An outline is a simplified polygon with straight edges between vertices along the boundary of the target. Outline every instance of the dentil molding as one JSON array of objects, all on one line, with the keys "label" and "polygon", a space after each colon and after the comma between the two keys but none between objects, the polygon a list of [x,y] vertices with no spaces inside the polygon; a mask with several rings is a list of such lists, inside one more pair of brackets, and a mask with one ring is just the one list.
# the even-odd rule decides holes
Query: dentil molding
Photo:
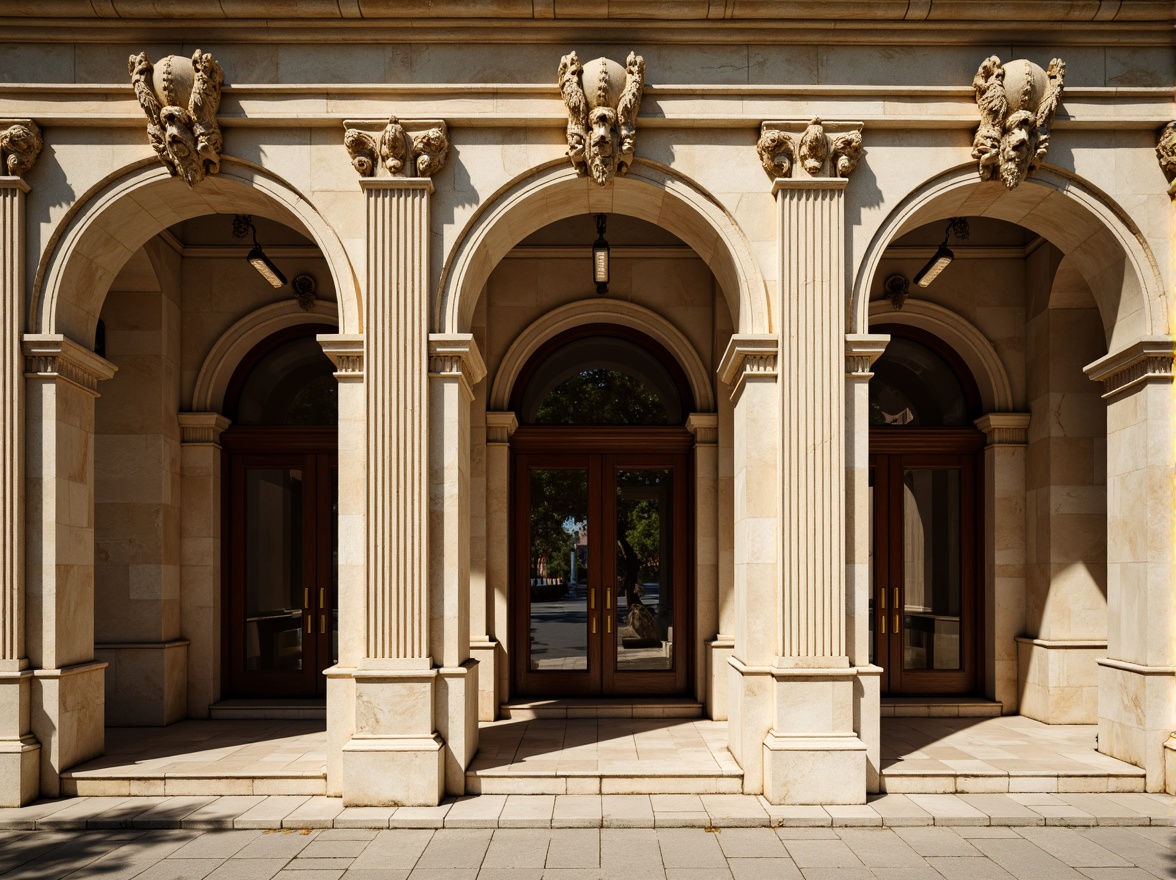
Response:
[{"label": "dentil molding", "polygon": [[137,99],[148,119],[147,133],[151,146],[172,175],[181,177],[190,187],[219,170],[223,141],[217,118],[224,76],[221,68],[211,55],[196,50],[190,58],[173,55],[166,56],[153,66],[145,52],[129,57],[128,68]]},{"label": "dentil molding", "polygon": [[447,126],[445,120],[406,120],[402,122],[393,114],[386,122],[375,120],[344,120],[344,144],[351,158],[352,164],[361,177],[377,177],[381,176],[430,178],[445,166],[450,145]]},{"label": "dentil molding", "polygon": [[1065,63],[1059,58],[1051,59],[1047,71],[1023,58],[1003,64],[997,56],[989,56],[980,66],[972,84],[981,120],[975,135],[972,158],[978,160],[980,180],[1001,180],[1009,190],[1017,187],[1024,178],[1033,174],[1045,158],[1049,144],[1051,127],[1064,85]]},{"label": "dentil molding", "polygon": [[[756,148],[765,171],[773,178],[833,177],[846,178],[855,170],[864,151],[861,131],[864,125],[860,122],[824,121],[819,117],[814,117],[807,122],[801,120],[767,121],[762,123],[760,136]],[[803,174],[797,173],[798,165]]]},{"label": "dentil molding", "polygon": [[31,169],[43,146],[43,140],[38,126],[30,119],[0,120],[0,174],[19,177]]}]

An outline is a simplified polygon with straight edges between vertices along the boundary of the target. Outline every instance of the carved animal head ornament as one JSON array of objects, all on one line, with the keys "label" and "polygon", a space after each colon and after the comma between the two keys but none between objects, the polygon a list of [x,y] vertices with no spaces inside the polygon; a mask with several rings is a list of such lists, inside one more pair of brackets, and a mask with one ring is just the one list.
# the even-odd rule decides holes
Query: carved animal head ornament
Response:
[{"label": "carved animal head ornament", "polygon": [[449,147],[447,127],[444,121],[436,121],[426,130],[411,135],[394,114],[378,135],[353,127],[351,123],[345,123],[344,145],[351,157],[353,167],[364,177],[373,177],[382,165],[392,177],[431,177],[444,167]]},{"label": "carved animal head ornament", "polygon": [[1156,149],[1156,153],[1159,164],[1169,183],[1168,192],[1171,198],[1176,198],[1176,122],[1170,122],[1161,130]]},{"label": "carved animal head ornament", "polygon": [[567,132],[568,156],[579,174],[591,176],[598,185],[605,186],[618,174],[626,174],[635,156],[636,130],[635,124],[644,86],[645,64],[641,56],[630,52],[624,67],[602,56],[581,67],[576,52],[561,57],[557,79],[568,115]]},{"label": "carved animal head ornament", "polygon": [[190,187],[219,170],[223,139],[216,119],[224,77],[222,69],[212,56],[197,50],[190,59],[170,54],[153,66],[145,53],[129,57],[128,68],[136,96],[148,119],[148,136],[150,144],[172,175],[182,177]]},{"label": "carved animal head ornament", "polygon": [[43,141],[39,128],[31,119],[13,122],[6,128],[2,128],[4,123],[0,123],[0,174],[20,177],[31,169],[43,146]]},{"label": "carved animal head ornament", "polygon": [[1011,190],[1038,169],[1048,150],[1051,125],[1059,103],[1064,84],[1065,64],[1061,59],[1053,59],[1046,71],[1028,60],[1018,59],[1003,65],[998,57],[992,56],[982,62],[972,83],[981,121],[974,139],[972,157],[978,161],[978,171],[982,180],[1000,180]]}]

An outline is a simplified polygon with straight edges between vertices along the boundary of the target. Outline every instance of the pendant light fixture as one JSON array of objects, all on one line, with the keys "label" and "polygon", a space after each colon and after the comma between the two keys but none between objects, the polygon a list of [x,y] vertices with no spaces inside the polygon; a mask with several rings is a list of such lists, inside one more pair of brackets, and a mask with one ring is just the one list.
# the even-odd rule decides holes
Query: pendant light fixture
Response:
[{"label": "pendant light fixture", "polygon": [[610,250],[609,245],[605,238],[606,222],[606,214],[600,213],[596,218],[598,237],[592,246],[593,269],[593,275],[597,293],[602,296],[608,292],[608,285],[610,278]]},{"label": "pendant light fixture", "polygon": [[933,256],[914,277],[913,283],[918,286],[924,288],[928,287],[954,259],[954,254],[947,246],[948,239],[954,233],[957,238],[961,240],[967,239],[969,235],[969,228],[967,219],[962,217],[954,217],[949,219],[943,241],[939,246]]},{"label": "pendant light fixture", "polygon": [[265,254],[257,239],[256,231],[251,215],[235,215],[233,222],[233,236],[240,239],[247,234],[252,234],[253,246],[249,252],[246,259],[263,278],[274,288],[281,288],[287,283],[287,279],[277,267]]}]

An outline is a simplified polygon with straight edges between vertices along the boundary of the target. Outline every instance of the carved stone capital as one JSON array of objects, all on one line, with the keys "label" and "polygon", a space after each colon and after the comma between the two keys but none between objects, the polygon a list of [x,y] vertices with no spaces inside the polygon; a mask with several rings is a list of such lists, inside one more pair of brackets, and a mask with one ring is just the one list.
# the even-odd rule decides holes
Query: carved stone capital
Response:
[{"label": "carved stone capital", "polygon": [[450,144],[445,120],[400,120],[393,114],[386,122],[379,120],[344,120],[344,144],[360,177],[431,177],[441,170],[446,162]]},{"label": "carved stone capital", "polygon": [[1140,385],[1151,382],[1172,383],[1175,375],[1176,345],[1172,338],[1159,337],[1142,339],[1124,349],[1107,355],[1084,367],[1084,371],[1091,380],[1104,382],[1104,399],[1109,399]]},{"label": "carved stone capital", "polygon": [[129,56],[128,68],[136,97],[148,119],[147,133],[151,146],[172,175],[181,177],[190,187],[219,170],[223,139],[216,119],[224,78],[223,71],[211,55],[196,50],[190,58],[170,54],[153,66],[145,53]]},{"label": "carved stone capital", "polygon": [[315,337],[325,353],[335,366],[335,376],[338,381],[353,380],[362,380],[364,373],[364,339],[363,335],[333,334],[320,334]]},{"label": "carved stone capital", "polygon": [[873,375],[872,366],[883,353],[891,338],[888,334],[845,334],[845,367],[847,375],[853,378],[868,379]]},{"label": "carved stone capital", "polygon": [[[864,151],[861,131],[864,125],[860,122],[828,121],[815,117],[810,120],[763,121],[757,147],[761,163],[772,178],[848,178],[856,168]],[[796,172],[798,164],[802,173]]]},{"label": "carved stone capital", "polygon": [[582,176],[590,176],[599,186],[606,186],[617,175],[626,173],[635,158],[636,119],[643,93],[645,69],[643,57],[630,52],[624,66],[602,56],[581,66],[575,51],[561,58],[557,74],[557,81],[568,115],[566,135],[568,147],[567,154],[577,172]]},{"label": "carved stone capital", "polygon": [[37,125],[30,119],[0,120],[0,174],[11,176],[20,177],[31,169],[43,147],[43,138]]},{"label": "carved stone capital", "polygon": [[491,444],[507,444],[510,437],[518,427],[518,422],[515,413],[507,411],[501,412],[492,412],[486,412],[486,443]]},{"label": "carved stone capital", "polygon": [[1031,415],[1027,413],[989,413],[975,420],[974,424],[981,431],[986,434],[986,446],[1005,446],[1016,445],[1023,446],[1028,444],[1028,431]]},{"label": "carved stone capital", "polygon": [[687,419],[686,427],[694,436],[695,446],[712,446],[718,443],[718,415],[714,413],[690,413]]},{"label": "carved stone capital", "polygon": [[776,380],[779,350],[779,341],[776,336],[768,334],[733,335],[718,367],[718,375],[722,382],[732,387],[731,400],[737,400],[747,381]]},{"label": "carved stone capital", "polygon": [[210,445],[219,446],[220,436],[231,424],[230,420],[218,412],[182,412],[177,415],[181,431],[181,443],[187,445]]},{"label": "carved stone capital", "polygon": [[429,363],[429,374],[431,378],[456,378],[461,380],[472,395],[472,388],[486,376],[487,369],[472,334],[430,334],[428,343]]},{"label": "carved stone capital", "polygon": [[1010,190],[1037,170],[1047,153],[1051,126],[1063,91],[1065,63],[1059,58],[1051,59],[1047,71],[1026,59],[1016,59],[1004,65],[996,55],[982,61],[972,84],[981,121],[974,138],[972,158],[977,160],[980,180],[1000,180]]},{"label": "carved stone capital", "polygon": [[25,357],[25,376],[29,378],[57,378],[68,382],[96,396],[99,382],[113,377],[117,370],[116,366],[85,347],[61,335],[30,335],[22,337],[22,350]]},{"label": "carved stone capital", "polygon": [[1160,132],[1156,149],[1156,153],[1159,164],[1169,183],[1168,193],[1171,198],[1176,199],[1176,122],[1169,122]]}]

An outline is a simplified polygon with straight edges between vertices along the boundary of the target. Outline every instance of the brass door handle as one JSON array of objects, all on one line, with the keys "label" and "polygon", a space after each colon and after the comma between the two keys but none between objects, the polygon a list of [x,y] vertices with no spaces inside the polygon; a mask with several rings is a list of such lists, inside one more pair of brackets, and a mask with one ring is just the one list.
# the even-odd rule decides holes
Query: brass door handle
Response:
[{"label": "brass door handle", "polygon": [[884,613],[881,617],[881,626],[880,633],[884,635],[886,634],[886,616]]},{"label": "brass door handle", "polygon": [[595,589],[590,587],[589,594],[590,603],[589,606],[590,610],[595,610]]},{"label": "brass door handle", "polygon": [[325,587],[319,587],[319,605],[320,609],[325,607]]},{"label": "brass door handle", "polygon": [[306,616],[306,633],[311,635],[312,629],[312,616],[308,614]]},{"label": "brass door handle", "polygon": [[326,634],[326,614],[320,614],[320,634]]}]

